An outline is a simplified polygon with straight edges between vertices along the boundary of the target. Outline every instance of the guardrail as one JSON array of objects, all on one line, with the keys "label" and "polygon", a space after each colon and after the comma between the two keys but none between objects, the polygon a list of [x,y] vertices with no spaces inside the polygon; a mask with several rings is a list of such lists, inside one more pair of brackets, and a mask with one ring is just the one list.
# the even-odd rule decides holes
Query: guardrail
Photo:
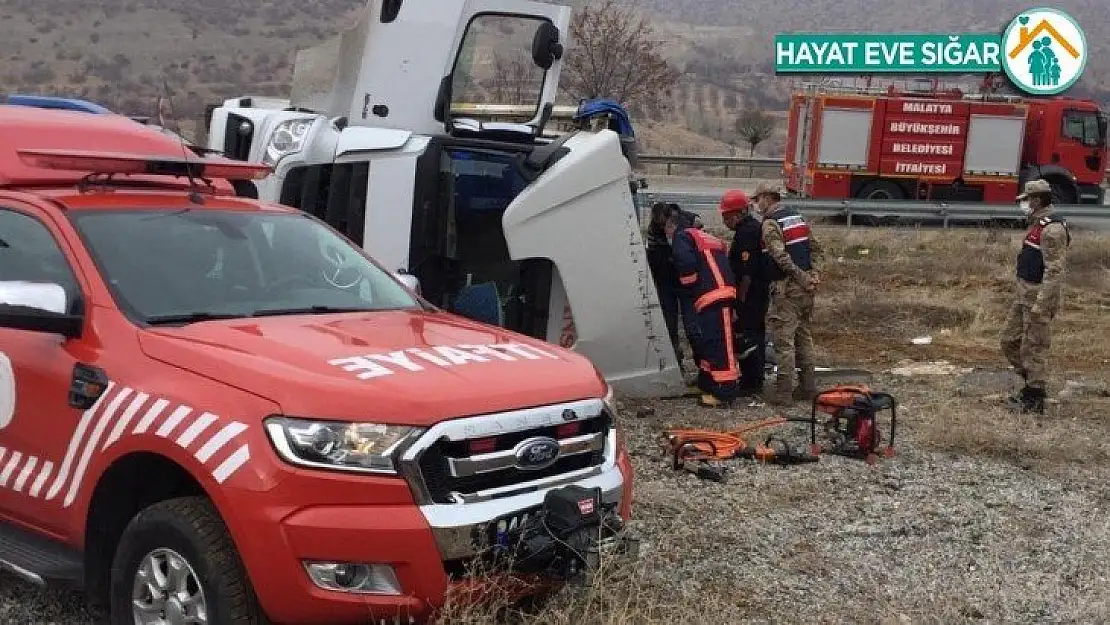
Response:
[{"label": "guardrail", "polygon": [[[758,157],[695,155],[675,155],[643,154],[638,156],[638,160],[641,165],[662,165],[666,167],[666,175],[673,175],[673,166],[703,167],[724,167],[724,177],[730,177],[730,172],[747,167],[749,172],[759,169],[764,171],[773,170],[781,175],[783,163],[783,157]],[[1106,170],[1105,174],[1110,175],[1110,169]]]},{"label": "guardrail", "polygon": [[[953,224],[995,222],[1016,222],[1025,220],[1017,206],[1010,204],[990,204],[963,202],[930,202],[855,200],[822,200],[787,198],[782,202],[811,217],[844,218],[850,228],[857,219],[887,219],[940,225],[946,228]],[[715,220],[721,193],[716,191],[655,192],[649,189],[640,191],[637,198],[641,214],[646,214],[652,202],[671,202]],[[1110,205],[1060,205],[1055,207],[1058,214],[1076,228],[1094,230],[1110,230]]]},{"label": "guardrail", "polygon": [[772,170],[781,174],[783,162],[782,158],[756,157],[714,156],[691,155],[687,156],[677,155],[664,155],[642,154],[638,156],[638,160],[641,165],[664,165],[668,176],[673,175],[673,166],[718,167],[724,167],[724,177],[730,177],[730,172],[745,167],[751,172],[756,169],[765,170]]}]

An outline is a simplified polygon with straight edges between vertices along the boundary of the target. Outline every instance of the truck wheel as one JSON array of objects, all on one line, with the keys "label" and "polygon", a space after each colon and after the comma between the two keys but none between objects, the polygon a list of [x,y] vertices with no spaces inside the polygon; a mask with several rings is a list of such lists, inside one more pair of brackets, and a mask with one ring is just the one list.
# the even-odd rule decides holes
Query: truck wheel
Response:
[{"label": "truck wheel", "polygon": [[901,200],[905,198],[904,190],[898,185],[892,182],[885,180],[876,180],[864,186],[857,195],[857,199],[872,200]]},{"label": "truck wheel", "polygon": [[111,622],[116,625],[208,623],[266,623],[242,564],[225,525],[210,502],[204,497],[187,497],[160,502],[143,510],[130,521],[121,538],[113,562],[110,591]]},{"label": "truck wheel", "polygon": [[1077,203],[1077,194],[1073,186],[1066,183],[1058,179],[1054,178],[1049,180],[1053,195],[1059,204],[1068,205],[1072,205]]}]

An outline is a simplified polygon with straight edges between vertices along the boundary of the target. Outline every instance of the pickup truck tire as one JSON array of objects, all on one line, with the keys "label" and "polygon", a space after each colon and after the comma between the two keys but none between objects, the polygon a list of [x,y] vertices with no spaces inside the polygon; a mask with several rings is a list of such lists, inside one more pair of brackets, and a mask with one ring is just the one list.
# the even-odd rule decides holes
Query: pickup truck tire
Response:
[{"label": "pickup truck tire", "polygon": [[[203,591],[203,604],[209,624],[238,623],[264,624],[268,622],[262,613],[237,551],[225,525],[210,501],[203,497],[186,497],[159,502],[141,511],[129,523],[122,534],[113,562],[110,586],[111,624],[116,625],[134,625],[139,622],[133,612],[134,593],[141,566],[153,563],[165,565],[168,561],[179,566],[184,563],[185,576],[190,592]],[[183,605],[172,598],[164,604],[167,617],[178,614]],[[165,622],[179,622],[169,618]]]}]

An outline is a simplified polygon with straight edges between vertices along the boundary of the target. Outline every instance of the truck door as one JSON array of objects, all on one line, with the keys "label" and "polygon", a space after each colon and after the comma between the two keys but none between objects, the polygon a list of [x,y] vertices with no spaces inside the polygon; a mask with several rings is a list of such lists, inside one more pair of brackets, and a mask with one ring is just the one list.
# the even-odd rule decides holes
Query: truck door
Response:
[{"label": "truck door", "polygon": [[[527,31],[502,26],[487,18],[481,26],[494,25],[482,35],[490,40],[521,39],[520,51],[529,55],[528,63],[539,57],[548,56],[540,93],[528,94],[537,107],[533,122],[540,120],[544,105],[554,103],[563,58],[560,40],[565,41],[569,29],[570,7],[525,0],[370,0],[358,23],[335,40],[301,52],[302,67],[295,68],[294,105],[309,105],[330,115],[347,117],[349,124],[401,130],[429,136],[443,133],[448,101],[460,102],[458,94],[452,99],[452,86],[458,90],[460,83],[496,82],[496,76],[459,76],[475,65],[466,55],[482,52],[481,45],[464,49],[463,43],[477,40],[467,35],[478,18],[496,16],[531,25]],[[499,59],[489,58],[479,64],[495,72]]]},{"label": "truck door", "polygon": [[643,240],[628,182],[631,167],[621,154],[619,135],[607,130],[598,133],[577,133],[561,145],[567,151],[516,196],[505,211],[501,222],[512,259],[549,259],[554,264],[551,304],[553,323],[562,322],[560,300],[566,300],[573,318],[575,337],[571,348],[587,356],[621,394],[637,397],[655,397],[681,394],[685,389],[650,274]]}]

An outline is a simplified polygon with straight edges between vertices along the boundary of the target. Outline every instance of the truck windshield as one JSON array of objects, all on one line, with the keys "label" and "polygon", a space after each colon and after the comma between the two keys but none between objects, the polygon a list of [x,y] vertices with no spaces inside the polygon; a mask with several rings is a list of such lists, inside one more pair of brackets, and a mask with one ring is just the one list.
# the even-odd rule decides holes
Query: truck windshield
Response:
[{"label": "truck windshield", "polygon": [[1093,147],[1106,145],[1105,127],[1100,121],[1100,116],[1095,111],[1082,111],[1070,110],[1065,113],[1063,127],[1064,137],[1079,141],[1082,145]]},{"label": "truck windshield", "polygon": [[211,319],[292,314],[417,309],[423,306],[391,276],[339,235],[308,215],[185,208],[180,210],[134,211],[75,211],[70,215],[121,309],[135,320],[148,325],[175,324]]}]

